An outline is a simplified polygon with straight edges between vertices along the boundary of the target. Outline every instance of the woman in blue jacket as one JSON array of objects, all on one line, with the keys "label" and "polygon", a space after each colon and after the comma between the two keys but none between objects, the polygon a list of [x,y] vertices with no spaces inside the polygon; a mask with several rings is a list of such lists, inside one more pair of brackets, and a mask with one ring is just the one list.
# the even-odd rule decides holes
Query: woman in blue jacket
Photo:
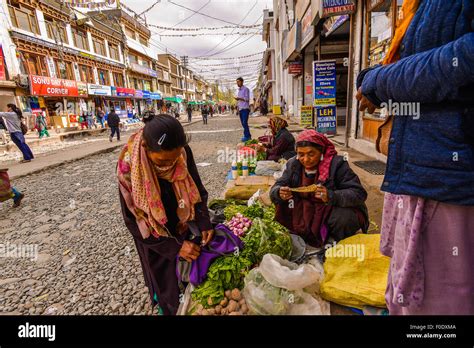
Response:
[{"label": "woman in blue jacket", "polygon": [[474,226],[474,0],[405,0],[402,9],[403,13],[384,65],[362,71],[358,79],[358,95],[360,110],[372,112],[377,107],[399,103],[411,103],[420,107],[419,115],[393,115],[387,125],[392,125],[387,142],[387,167],[382,189],[386,192],[381,233],[381,253],[392,258],[386,294],[387,305],[391,314],[474,314]]}]

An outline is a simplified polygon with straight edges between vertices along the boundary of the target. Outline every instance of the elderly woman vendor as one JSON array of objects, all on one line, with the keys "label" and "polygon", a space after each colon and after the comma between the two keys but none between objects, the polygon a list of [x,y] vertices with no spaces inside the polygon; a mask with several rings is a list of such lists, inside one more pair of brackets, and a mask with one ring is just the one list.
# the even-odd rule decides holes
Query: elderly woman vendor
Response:
[{"label": "elderly woman vendor", "polygon": [[274,137],[274,144],[261,146],[259,150],[265,152],[267,160],[272,160],[277,162],[279,159],[283,158],[288,160],[296,155],[295,148],[295,139],[293,135],[287,130],[288,125],[287,121],[279,117],[275,116],[270,118],[269,122],[269,126]]},{"label": "elderly woman vendor", "polygon": [[[281,177],[272,188],[270,195],[272,200],[276,205],[276,220],[287,228],[293,233],[300,235],[310,246],[319,247],[333,240],[338,241],[353,235],[359,230],[366,233],[369,225],[368,214],[365,202],[368,193],[362,186],[358,177],[351,169],[347,161],[343,157],[338,156],[333,144],[324,135],[313,130],[305,130],[297,137],[296,148],[297,156],[288,161],[286,169]],[[289,189],[313,185],[317,185],[315,191],[309,192],[294,192]]]}]

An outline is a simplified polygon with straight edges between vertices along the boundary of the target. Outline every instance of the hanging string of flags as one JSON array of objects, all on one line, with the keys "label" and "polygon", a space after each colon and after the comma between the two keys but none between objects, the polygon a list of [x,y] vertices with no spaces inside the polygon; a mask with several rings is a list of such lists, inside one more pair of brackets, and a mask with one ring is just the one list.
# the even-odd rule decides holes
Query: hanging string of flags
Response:
[{"label": "hanging string of flags", "polygon": [[[256,59],[241,61],[240,59],[236,58],[235,60],[235,64],[233,65],[241,65],[249,63],[257,62],[261,62],[261,59]],[[229,63],[217,64],[206,64],[192,63],[200,67],[208,67],[225,66],[229,66]]]},{"label": "hanging string of flags", "polygon": [[153,33],[152,36],[156,35],[162,37],[187,37],[192,36],[190,37],[205,36],[215,35],[222,36],[231,36],[240,35],[244,36],[249,35],[260,35],[263,33],[261,32],[236,32],[234,33],[208,33],[188,34],[165,34]]},{"label": "hanging string of flags", "polygon": [[262,24],[246,25],[232,25],[216,27],[205,27],[183,28],[178,28],[162,26],[150,24],[147,25],[161,30],[178,31],[192,31],[211,30],[232,29],[244,29],[261,28]]},{"label": "hanging string of flags", "polygon": [[262,51],[256,53],[242,56],[234,57],[188,57],[189,59],[202,60],[236,60],[254,56],[261,55],[266,51]]},{"label": "hanging string of flags", "polygon": [[103,0],[99,1],[83,0],[60,0],[64,3],[69,5],[73,7],[78,7],[92,9],[96,9],[105,7],[109,7],[113,5],[115,5],[117,0]]}]

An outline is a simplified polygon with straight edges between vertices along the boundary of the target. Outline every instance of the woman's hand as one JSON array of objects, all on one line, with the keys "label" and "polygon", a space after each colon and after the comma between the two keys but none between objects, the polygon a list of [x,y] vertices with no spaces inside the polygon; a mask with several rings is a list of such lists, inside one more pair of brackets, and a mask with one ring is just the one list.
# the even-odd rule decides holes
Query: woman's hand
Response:
[{"label": "woman's hand", "polygon": [[362,89],[360,87],[356,95],[356,99],[361,102],[360,103],[359,107],[359,111],[365,111],[367,108],[368,113],[373,114],[374,112],[377,108],[377,106],[375,105],[366,98],[362,93]]},{"label": "woman's hand", "polygon": [[281,187],[279,191],[280,198],[285,201],[289,200],[293,198],[293,196],[292,192],[291,192],[289,187]]},{"label": "woman's hand", "polygon": [[315,198],[320,200],[324,202],[324,203],[328,203],[329,201],[328,193],[327,188],[321,185],[316,188],[315,197]]},{"label": "woman's hand", "polygon": [[179,252],[179,256],[186,260],[186,261],[191,262],[199,257],[201,249],[198,245],[192,242],[188,241],[184,241],[182,246]]},{"label": "woman's hand", "polygon": [[208,244],[212,239],[214,236],[214,230],[210,230],[206,231],[203,231],[202,234],[202,240],[201,245],[204,246]]}]

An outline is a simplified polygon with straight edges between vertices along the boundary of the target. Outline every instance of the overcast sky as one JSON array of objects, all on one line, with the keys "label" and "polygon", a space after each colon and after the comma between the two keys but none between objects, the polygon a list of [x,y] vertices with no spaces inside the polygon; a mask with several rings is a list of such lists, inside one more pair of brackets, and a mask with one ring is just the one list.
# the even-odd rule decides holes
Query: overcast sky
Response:
[{"label": "overcast sky", "polygon": [[[263,18],[263,10],[272,8],[272,0],[162,0],[146,14],[147,22],[158,26],[184,28],[229,26],[230,24],[219,20],[245,25],[262,24]],[[216,35],[210,35],[191,37],[165,37],[156,34],[171,35],[182,34],[186,32],[171,30],[163,30],[151,27],[152,35],[152,44],[162,49],[168,48],[173,53],[179,56],[200,57],[207,56],[211,58],[222,57],[229,57],[234,58],[263,51],[266,47],[260,34],[253,35],[234,35],[230,36]],[[206,78],[233,79],[241,75],[245,78],[256,77],[259,62],[254,60],[261,58],[261,55],[246,58],[229,60],[203,60],[189,59],[192,69]],[[122,0],[122,3],[136,12],[141,13],[151,6],[156,0]],[[223,29],[210,31],[188,32],[191,33],[215,33],[248,32],[261,32],[261,27],[249,29]],[[219,19],[209,18],[181,7],[180,5]],[[248,86],[252,87],[256,84],[249,81]]]}]

